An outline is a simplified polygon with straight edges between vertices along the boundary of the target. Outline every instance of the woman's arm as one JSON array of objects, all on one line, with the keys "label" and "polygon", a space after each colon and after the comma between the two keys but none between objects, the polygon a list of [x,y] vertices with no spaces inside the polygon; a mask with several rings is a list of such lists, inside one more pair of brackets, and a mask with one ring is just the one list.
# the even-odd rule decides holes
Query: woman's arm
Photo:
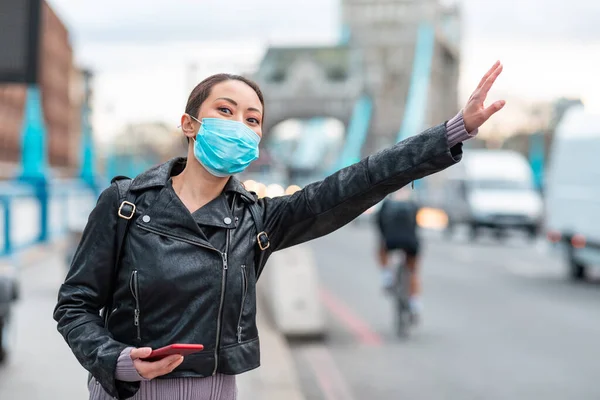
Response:
[{"label": "woman's arm", "polygon": [[104,322],[98,312],[107,304],[111,285],[114,280],[115,245],[118,216],[118,190],[113,184],[100,195],[96,206],[90,215],[79,245],[76,251],[68,274],[58,293],[58,301],[54,311],[54,318],[58,324],[58,329],[82,366],[91,373],[110,395],[120,399],[133,396],[139,387],[139,383],[117,382],[115,373],[118,358],[127,345],[116,341],[104,326]]},{"label": "woman's arm", "polygon": [[266,233],[270,236],[271,244],[269,251],[276,251],[320,237],[336,230],[348,223],[389,194],[411,182],[442,170],[460,161],[462,154],[462,141],[469,139],[485,121],[504,106],[504,101],[498,101],[486,108],[483,104],[490,89],[502,69],[502,65],[498,61],[485,75],[461,112],[449,121],[403,141],[340,171],[319,182],[307,186],[293,195],[261,200]]},{"label": "woman's arm", "polygon": [[[276,251],[314,239],[330,233],[349,223],[363,212],[380,201],[386,196],[411,182],[441,170],[458,162],[462,154],[462,142],[450,147],[448,133],[452,129],[447,129],[446,124],[442,124],[410,138],[337,172],[321,181],[309,185],[292,195],[260,200],[264,210],[265,230],[270,237],[271,244],[270,251]],[[469,137],[463,126],[461,134],[454,137],[463,140]],[[464,124],[460,115],[455,123]]]}]

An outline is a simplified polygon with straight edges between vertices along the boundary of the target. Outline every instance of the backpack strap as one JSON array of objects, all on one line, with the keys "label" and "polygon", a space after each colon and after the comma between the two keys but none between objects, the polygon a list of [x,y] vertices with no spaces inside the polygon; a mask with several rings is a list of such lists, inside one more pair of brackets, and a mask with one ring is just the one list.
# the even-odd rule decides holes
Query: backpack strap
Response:
[{"label": "backpack strap", "polygon": [[[117,224],[115,242],[116,248],[113,268],[114,276],[111,282],[110,292],[110,297],[102,312],[105,327],[107,326],[109,314],[112,309],[112,298],[114,294],[114,289],[117,273],[119,266],[122,247],[127,230],[129,222],[135,214],[136,208],[135,203],[136,197],[129,190],[132,180],[125,176],[116,176],[111,180],[111,184],[116,183],[118,194],[119,207],[117,213],[119,218]],[[88,375],[87,383],[89,384],[93,376],[90,371]]]},{"label": "backpack strap", "polygon": [[105,307],[104,314],[105,326],[107,323],[109,315],[112,308],[112,296],[114,293],[114,287],[120,263],[123,245],[130,220],[135,216],[136,210],[136,204],[135,206],[136,197],[129,189],[132,182],[130,178],[123,176],[116,176],[110,182],[116,184],[118,190],[119,206],[117,213],[118,217],[116,230],[115,243],[115,256],[113,264],[113,279],[110,290],[111,295],[111,299]]},{"label": "backpack strap", "polygon": [[122,176],[113,178],[112,182],[116,183],[119,195],[119,207],[117,213],[119,218],[117,226],[115,261],[115,269],[117,269],[120,261],[122,246],[126,235],[129,222],[134,216],[136,212],[136,204],[135,206],[136,197],[129,189],[132,182],[132,179]]},{"label": "backpack strap", "polygon": [[250,203],[249,208],[256,227],[257,235],[256,237],[258,246],[261,251],[257,266],[257,280],[263,268],[262,264],[264,259],[265,251],[270,247],[270,243],[268,235],[264,230],[264,225],[263,220],[261,215],[261,211],[258,203],[254,202],[255,203]]}]

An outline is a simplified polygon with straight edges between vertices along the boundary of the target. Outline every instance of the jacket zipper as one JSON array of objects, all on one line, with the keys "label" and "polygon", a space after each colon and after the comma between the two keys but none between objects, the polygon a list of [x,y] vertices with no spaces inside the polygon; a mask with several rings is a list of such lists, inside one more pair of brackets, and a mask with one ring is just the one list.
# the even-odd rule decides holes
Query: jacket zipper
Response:
[{"label": "jacket zipper", "polygon": [[[226,276],[228,267],[227,252],[222,253],[223,267],[222,274],[221,289],[221,293],[218,313],[217,326],[216,341],[214,353],[215,361],[215,366],[213,371],[213,375],[215,375],[217,371],[218,365],[218,353],[220,342],[221,325],[222,311],[224,300],[224,296],[226,280]],[[229,239],[229,233],[227,233],[227,243],[226,247],[228,247]]]},{"label": "jacket zipper", "polygon": [[130,289],[134,298],[135,302],[134,317],[134,326],[136,327],[137,337],[138,340],[141,340],[140,314],[139,288],[138,277],[138,271],[134,270],[131,277],[130,284]]},{"label": "jacket zipper", "polygon": [[[222,258],[222,269],[221,292],[217,323],[217,330],[214,357],[215,355],[215,366],[212,374],[215,375],[218,367],[218,351],[220,342],[221,324],[222,312],[223,308],[226,277],[228,266],[227,254],[229,250],[230,236],[230,230],[227,231],[225,252],[221,252],[215,248],[201,243],[197,241],[191,240],[175,235],[153,228],[138,224],[141,229],[190,244],[205,248],[216,252],[220,254]],[[233,210],[233,204],[235,204],[236,196],[234,195],[232,206]]]},{"label": "jacket zipper", "polygon": [[246,266],[241,264],[242,282],[242,287],[243,291],[240,310],[237,327],[237,335],[238,343],[242,343],[242,330],[241,323],[244,307],[247,292],[248,282],[247,284]]},{"label": "jacket zipper", "polygon": [[[226,244],[224,253],[222,253],[223,264],[223,268],[221,286],[221,293],[218,313],[217,328],[215,351],[214,355],[215,357],[215,366],[213,371],[213,375],[217,373],[219,359],[218,358],[218,352],[220,344],[221,324],[224,300],[226,280],[227,271],[228,267],[228,255],[230,240],[230,232],[229,228],[226,233]],[[236,195],[234,195],[231,207],[233,213],[233,206],[236,200]]]}]

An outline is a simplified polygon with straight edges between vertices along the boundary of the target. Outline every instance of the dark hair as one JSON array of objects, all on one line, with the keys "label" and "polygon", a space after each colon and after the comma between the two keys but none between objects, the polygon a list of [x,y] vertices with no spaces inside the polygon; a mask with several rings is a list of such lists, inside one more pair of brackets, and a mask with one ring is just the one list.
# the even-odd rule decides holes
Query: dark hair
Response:
[{"label": "dark hair", "polygon": [[254,82],[242,76],[238,75],[221,73],[213,75],[205,79],[194,88],[190,94],[185,110],[186,113],[195,117],[196,117],[200,107],[205,100],[209,97],[213,87],[217,84],[230,80],[235,80],[243,82],[252,88],[257,95],[263,107],[263,120],[264,118],[264,100],[263,95],[258,85]]}]

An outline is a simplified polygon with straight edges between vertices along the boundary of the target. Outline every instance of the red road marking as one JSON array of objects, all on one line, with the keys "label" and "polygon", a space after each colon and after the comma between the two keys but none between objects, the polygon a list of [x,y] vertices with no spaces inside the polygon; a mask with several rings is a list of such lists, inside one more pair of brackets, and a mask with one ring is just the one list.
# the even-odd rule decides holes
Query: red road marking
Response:
[{"label": "red road marking", "polygon": [[383,342],[380,336],[375,332],[359,317],[351,310],[333,295],[325,289],[321,288],[320,293],[321,300],[331,313],[343,323],[349,331],[351,331],[362,344],[370,346],[381,346]]}]

